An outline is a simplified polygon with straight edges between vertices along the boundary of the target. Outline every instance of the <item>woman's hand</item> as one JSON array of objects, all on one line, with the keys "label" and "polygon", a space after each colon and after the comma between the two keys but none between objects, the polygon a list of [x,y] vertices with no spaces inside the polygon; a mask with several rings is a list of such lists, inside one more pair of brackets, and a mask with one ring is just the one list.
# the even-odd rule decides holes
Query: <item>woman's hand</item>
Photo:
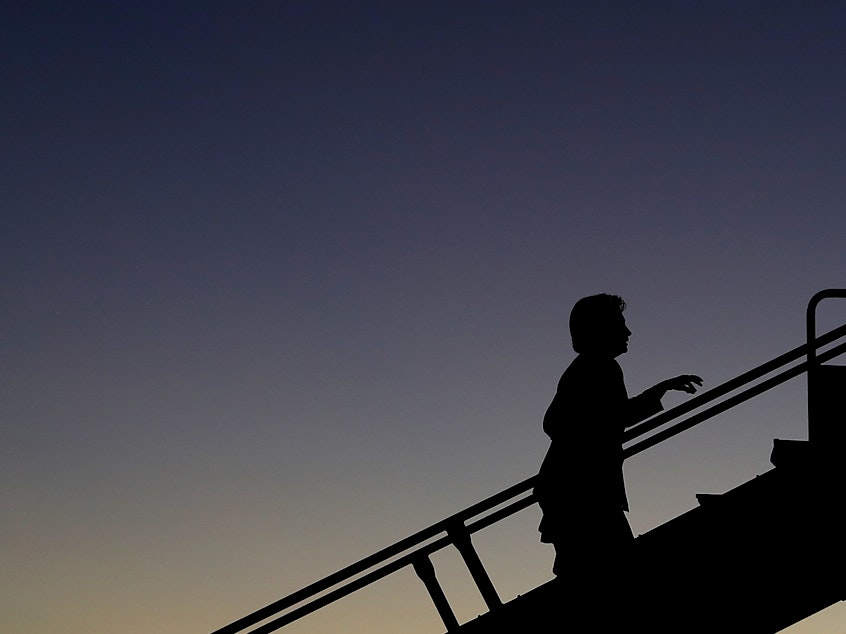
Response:
[{"label": "woman's hand", "polygon": [[697,391],[697,386],[701,386],[703,381],[698,375],[681,375],[664,381],[658,384],[665,393],[670,390],[675,391],[681,391],[693,394]]}]

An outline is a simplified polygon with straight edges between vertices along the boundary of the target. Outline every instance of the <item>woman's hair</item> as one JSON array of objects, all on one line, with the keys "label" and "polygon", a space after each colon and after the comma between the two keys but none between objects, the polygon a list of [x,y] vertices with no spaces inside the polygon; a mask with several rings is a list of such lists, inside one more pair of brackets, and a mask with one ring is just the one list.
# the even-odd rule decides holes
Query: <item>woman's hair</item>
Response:
[{"label": "woman's hair", "polygon": [[580,299],[573,307],[570,314],[569,325],[573,349],[579,354],[601,346],[603,340],[607,335],[609,326],[624,310],[626,305],[623,299],[619,296],[607,294],[599,294]]}]

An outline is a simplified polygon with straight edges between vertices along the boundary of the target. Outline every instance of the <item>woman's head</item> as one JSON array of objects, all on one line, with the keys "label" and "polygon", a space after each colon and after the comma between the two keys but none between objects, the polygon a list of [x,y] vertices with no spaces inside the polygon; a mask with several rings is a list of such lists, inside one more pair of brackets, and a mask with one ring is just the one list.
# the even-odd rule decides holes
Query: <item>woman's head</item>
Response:
[{"label": "woman's head", "polygon": [[627,351],[629,338],[631,331],[627,328],[623,314],[626,304],[620,296],[607,294],[599,294],[580,299],[574,306],[570,314],[569,325],[573,348],[578,353],[597,353],[617,356]]}]

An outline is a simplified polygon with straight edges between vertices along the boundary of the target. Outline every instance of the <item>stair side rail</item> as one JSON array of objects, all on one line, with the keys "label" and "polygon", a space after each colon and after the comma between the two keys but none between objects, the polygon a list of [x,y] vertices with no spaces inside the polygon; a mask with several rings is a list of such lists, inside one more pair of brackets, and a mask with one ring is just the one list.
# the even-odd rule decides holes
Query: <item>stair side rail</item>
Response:
[{"label": "stair side rail", "polygon": [[[535,504],[532,489],[536,478],[532,476],[457,513],[239,619],[217,630],[211,634],[267,634],[408,566],[414,568],[428,590],[449,633],[457,629],[458,623],[441,590],[429,558],[434,553],[449,546],[457,547],[489,609],[497,609],[501,602],[470,541],[470,535]],[[624,457],[635,455],[807,371],[812,364],[820,364],[846,352],[846,341],[820,353],[820,348],[846,336],[846,323],[818,337],[810,336],[806,343],[628,429],[624,436],[624,444],[651,433],[647,438],[624,447]],[[742,391],[671,425],[670,423],[744,387]],[[777,374],[748,388],[744,386],[780,370]],[[808,357],[804,362],[782,369],[804,356]]]},{"label": "stair side rail", "polygon": [[624,431],[624,443],[645,435],[697,409],[776,371],[780,372],[676,423],[624,448],[624,457],[628,458],[683,432],[709,419],[808,371],[809,365],[807,361],[782,369],[789,364],[808,354],[810,347],[816,351],[816,363],[822,363],[846,353],[846,341],[819,353],[820,348],[846,336],[846,323],[807,343],[777,357],[669,410],[660,413]]},{"label": "stair side rail", "polygon": [[[470,535],[534,504],[534,498],[531,492],[534,481],[532,476],[406,538],[235,621],[213,632],[212,634],[234,634],[238,633],[265,634],[272,632],[407,566],[413,567],[429,590],[441,617],[450,632],[454,629],[455,623],[445,610],[441,600],[432,594],[439,592],[431,580],[433,575],[425,561],[432,554],[451,545],[456,546],[467,564],[489,608],[493,609],[501,604],[490,581],[480,580],[476,555],[470,543]],[[249,628],[284,612],[280,616],[253,629]]]}]

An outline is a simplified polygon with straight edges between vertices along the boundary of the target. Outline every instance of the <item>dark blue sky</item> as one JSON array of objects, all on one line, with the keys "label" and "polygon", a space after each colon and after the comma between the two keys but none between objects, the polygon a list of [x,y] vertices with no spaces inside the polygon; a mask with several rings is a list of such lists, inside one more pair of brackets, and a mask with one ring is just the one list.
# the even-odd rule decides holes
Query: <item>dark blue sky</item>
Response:
[{"label": "dark blue sky", "polygon": [[[601,291],[623,294],[634,337],[623,363],[632,393],[674,373],[697,372],[712,386],[803,341],[804,303],[820,288],[846,286],[846,126],[846,17],[835,2],[509,2],[502,0],[411,2],[17,2],[0,10],[3,230],[0,239],[2,464],[4,517],[0,523],[6,577],[0,630],[87,632],[183,632],[209,630],[534,473],[547,445],[539,424],[560,373],[572,357],[565,328],[568,309],[581,296]],[[766,469],[772,438],[804,435],[804,386],[799,383],[628,464],[634,529],[640,533],[695,504],[695,492],[721,492]],[[548,576],[551,554],[537,542],[534,515],[499,539],[489,555],[502,594],[521,593]],[[413,581],[386,588],[392,605],[417,605],[419,590]],[[373,625],[358,604],[349,609],[373,631],[394,631],[400,611]],[[430,605],[419,602],[420,633],[439,627]],[[842,613],[791,632],[830,632]],[[823,326],[843,320],[844,308],[833,304],[822,315]],[[473,594],[457,588],[459,609],[474,616]],[[298,632],[332,631],[331,616]]]}]

